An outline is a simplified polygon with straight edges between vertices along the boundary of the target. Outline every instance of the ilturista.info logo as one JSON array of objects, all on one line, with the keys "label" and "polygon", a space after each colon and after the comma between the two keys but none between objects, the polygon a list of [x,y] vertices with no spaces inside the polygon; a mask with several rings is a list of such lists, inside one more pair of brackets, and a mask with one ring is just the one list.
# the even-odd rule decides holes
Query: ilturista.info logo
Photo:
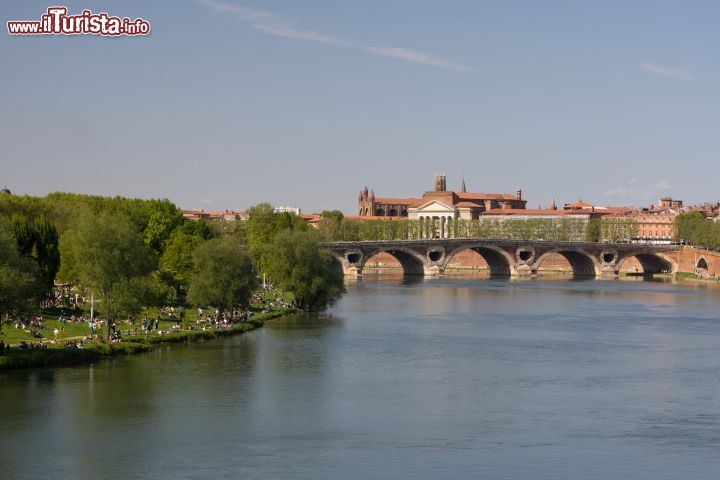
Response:
[{"label": "ilturista.info logo", "polygon": [[140,18],[131,21],[128,17],[121,18],[103,13],[94,14],[89,10],[83,10],[79,15],[68,15],[68,8],[59,6],[48,8],[46,13],[42,15],[40,21],[7,21],[8,32],[12,35],[67,35],[88,34],[110,36],[126,35],[130,36],[150,34],[150,23]]}]

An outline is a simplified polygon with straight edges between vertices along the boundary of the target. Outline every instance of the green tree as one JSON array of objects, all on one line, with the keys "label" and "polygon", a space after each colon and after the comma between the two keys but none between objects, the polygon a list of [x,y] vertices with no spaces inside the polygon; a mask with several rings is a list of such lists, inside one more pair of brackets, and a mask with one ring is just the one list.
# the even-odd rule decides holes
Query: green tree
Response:
[{"label": "green tree", "polygon": [[60,266],[60,259],[59,240],[58,233],[54,225],[44,216],[40,216],[35,219],[33,223],[34,236],[35,240],[34,249],[34,255],[39,267],[42,280],[42,286],[46,292],[50,292],[54,285],[54,281]]},{"label": "green tree", "polygon": [[159,261],[158,269],[162,277],[166,284],[174,288],[177,294],[182,296],[182,292],[187,292],[193,271],[193,253],[197,246],[206,241],[202,236],[188,234],[178,230],[170,238]]},{"label": "green tree", "polygon": [[42,282],[37,264],[30,258],[19,253],[15,238],[8,227],[0,223],[0,274],[0,340],[2,337],[3,325],[11,314],[22,313],[36,309],[39,305],[37,301],[42,290]]},{"label": "green tree", "polygon": [[262,203],[248,209],[248,219],[246,223],[247,246],[251,255],[260,268],[265,271],[270,262],[268,246],[272,243],[276,235],[280,232],[287,230],[307,231],[310,228],[306,222],[296,215],[287,212],[279,213],[275,212],[273,206],[267,203]]},{"label": "green tree", "polygon": [[142,311],[143,307],[165,305],[173,303],[175,299],[175,292],[160,280],[157,275],[152,274],[147,276],[139,276],[127,278],[123,278],[112,287],[111,295],[116,310],[128,315],[137,315]]},{"label": "green tree", "polygon": [[120,214],[103,213],[95,215],[86,215],[78,224],[76,229],[72,231],[63,246],[67,250],[63,252],[63,263],[69,263],[65,272],[72,275],[84,287],[99,295],[102,308],[110,320],[116,320],[119,314],[124,313],[122,295],[119,295],[118,286],[126,285],[138,277],[145,277],[154,269],[155,259],[149,247],[144,243],[142,235],[136,230],[136,226],[127,216]]},{"label": "green tree", "polygon": [[57,231],[52,223],[43,215],[31,220],[24,214],[16,214],[11,215],[10,224],[18,246],[19,253],[36,261],[39,267],[42,281],[41,285],[46,292],[51,291],[60,264],[59,241]]},{"label": "green tree", "polygon": [[145,208],[148,219],[143,233],[145,243],[151,247],[153,251],[159,254],[162,252],[166,241],[170,238],[171,233],[183,222],[182,212],[173,204],[168,200],[153,200],[147,202]]},{"label": "green tree", "polygon": [[267,271],[274,284],[284,290],[293,294],[295,306],[312,310],[320,310],[330,305],[335,301],[345,292],[343,275],[342,270],[336,266],[329,250],[321,248],[319,244],[319,235],[313,231],[285,231],[278,234],[272,242],[270,260]]},{"label": "green tree", "polygon": [[678,215],[675,220],[675,232],[676,241],[697,245],[708,245],[708,240],[712,238],[712,227],[711,222],[708,222],[703,214],[699,212],[686,212]]},{"label": "green tree", "polygon": [[585,236],[584,240],[587,242],[598,242],[601,237],[601,223],[600,219],[591,219],[587,221],[585,232]]},{"label": "green tree", "polygon": [[226,238],[213,239],[199,245],[193,253],[194,273],[191,279],[188,294],[188,300],[193,304],[199,306],[212,306],[225,310],[236,306],[243,307],[248,307],[253,292],[258,284],[258,280],[253,262],[246,248],[237,243],[231,236]]}]

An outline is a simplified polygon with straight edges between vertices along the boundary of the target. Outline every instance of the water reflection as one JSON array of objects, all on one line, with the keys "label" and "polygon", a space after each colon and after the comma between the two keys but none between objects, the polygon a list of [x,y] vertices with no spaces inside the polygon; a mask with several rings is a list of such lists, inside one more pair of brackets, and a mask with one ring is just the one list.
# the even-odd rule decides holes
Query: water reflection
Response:
[{"label": "water reflection", "polygon": [[363,478],[521,478],[713,478],[720,464],[716,454],[720,443],[720,398],[717,394],[717,360],[720,356],[717,286],[658,281],[509,279],[466,277],[413,278],[385,275],[377,279],[366,276],[348,285],[349,292],[329,313],[291,315],[248,335],[188,345],[162,346],[147,354],[85,366],[0,374],[0,405],[4,414],[0,416],[0,462],[4,478]]}]

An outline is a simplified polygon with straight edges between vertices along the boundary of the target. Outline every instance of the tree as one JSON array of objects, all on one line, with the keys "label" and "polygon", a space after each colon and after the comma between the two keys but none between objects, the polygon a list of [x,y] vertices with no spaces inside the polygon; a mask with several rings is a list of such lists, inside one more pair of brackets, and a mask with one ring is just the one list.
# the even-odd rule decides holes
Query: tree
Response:
[{"label": "tree", "polygon": [[248,306],[253,292],[258,285],[258,281],[254,265],[247,249],[239,244],[231,237],[213,239],[199,245],[193,253],[194,273],[191,278],[188,294],[188,300],[196,306],[213,306],[224,310],[237,306],[244,308]]},{"label": "tree", "polygon": [[154,269],[155,259],[150,249],[143,241],[142,235],[136,230],[136,226],[127,216],[120,214],[101,213],[87,215],[80,220],[75,230],[65,234],[70,236],[62,245],[68,250],[63,252],[64,274],[71,275],[82,285],[100,296],[102,307],[110,320],[115,320],[120,313],[124,313],[118,286],[126,285],[139,277],[145,277]]},{"label": "tree", "polygon": [[712,235],[711,231],[712,227],[712,223],[707,221],[702,213],[698,212],[686,212],[678,215],[675,220],[675,232],[676,241],[697,245],[707,245]]},{"label": "tree", "polygon": [[39,269],[36,263],[32,259],[20,254],[14,236],[6,226],[0,224],[0,275],[0,335],[2,331],[2,325],[8,314],[23,312],[38,305],[32,302],[37,299],[42,288]]},{"label": "tree", "polygon": [[159,271],[165,283],[174,288],[179,295],[184,291],[186,292],[193,272],[193,253],[197,246],[206,241],[200,236],[187,234],[177,230],[170,238],[159,261]]},{"label": "tree", "polygon": [[321,248],[319,244],[319,235],[314,231],[285,231],[278,234],[272,243],[269,256],[270,260],[267,272],[275,285],[294,295],[294,306],[313,310],[320,310],[330,305],[345,292],[343,275],[342,270],[333,264],[334,260],[329,250]]},{"label": "tree", "polygon": [[34,240],[34,255],[39,267],[43,284],[42,285],[46,292],[50,292],[54,285],[55,278],[60,266],[60,259],[59,240],[58,233],[54,225],[44,216],[40,216],[33,221]]},{"label": "tree", "polygon": [[155,253],[160,254],[165,246],[165,242],[169,239],[171,234],[183,221],[182,212],[173,204],[168,200],[153,200],[147,202],[145,209],[148,216],[148,220],[143,232],[145,243],[151,247]]},{"label": "tree", "polygon": [[262,203],[248,209],[248,218],[246,225],[247,246],[251,255],[262,270],[266,270],[270,261],[268,247],[273,241],[277,234],[285,230],[296,230],[303,231],[309,229],[307,223],[298,216],[288,212],[280,213],[275,212],[273,206],[268,203]]},{"label": "tree", "polygon": [[587,242],[597,242],[600,240],[601,230],[601,223],[600,219],[591,219],[587,221],[584,240]]},{"label": "tree", "polygon": [[16,214],[11,215],[10,224],[17,243],[19,253],[24,256],[35,260],[39,267],[41,281],[40,285],[46,293],[51,291],[60,264],[59,241],[57,231],[52,223],[44,216],[40,216],[32,220],[24,214]]}]

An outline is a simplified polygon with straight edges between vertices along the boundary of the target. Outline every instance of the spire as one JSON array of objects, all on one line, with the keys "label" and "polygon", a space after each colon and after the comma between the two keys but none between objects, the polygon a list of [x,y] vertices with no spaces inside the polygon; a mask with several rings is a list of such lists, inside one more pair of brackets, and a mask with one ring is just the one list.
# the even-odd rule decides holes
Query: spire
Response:
[{"label": "spire", "polygon": [[374,202],[375,198],[374,190],[372,190],[371,189],[370,200]]},{"label": "spire", "polygon": [[551,203],[549,208],[552,210],[557,210],[557,207],[556,202],[554,197],[553,195]]},{"label": "spire", "polygon": [[461,193],[466,193],[466,186],[464,176],[463,174],[461,185],[461,190],[460,188]]}]

